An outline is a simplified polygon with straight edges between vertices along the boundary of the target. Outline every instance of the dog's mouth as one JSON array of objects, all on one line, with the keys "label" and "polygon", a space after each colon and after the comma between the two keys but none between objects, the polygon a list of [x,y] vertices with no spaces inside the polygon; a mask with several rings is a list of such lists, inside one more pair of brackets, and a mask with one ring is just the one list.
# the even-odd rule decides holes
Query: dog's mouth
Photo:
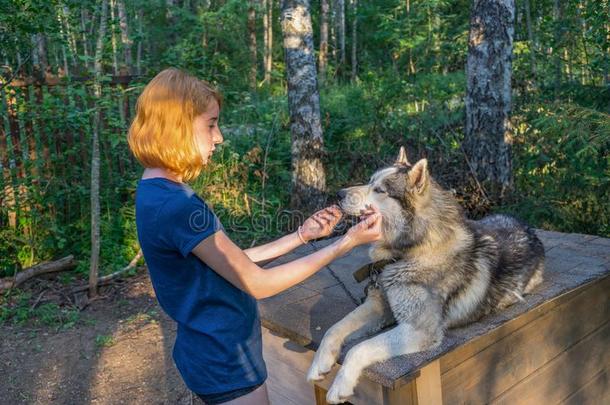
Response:
[{"label": "dog's mouth", "polygon": [[366,209],[354,209],[353,207],[345,206],[342,202],[344,201],[340,201],[334,204],[338,206],[341,212],[344,216],[357,218],[362,219],[372,214],[372,210],[371,212],[368,208]]}]

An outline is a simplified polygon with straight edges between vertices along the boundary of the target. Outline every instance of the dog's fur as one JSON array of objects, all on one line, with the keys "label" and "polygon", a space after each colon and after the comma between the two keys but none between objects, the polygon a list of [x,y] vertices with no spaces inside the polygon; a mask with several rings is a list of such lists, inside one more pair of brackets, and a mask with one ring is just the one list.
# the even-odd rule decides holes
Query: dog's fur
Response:
[{"label": "dog's fur", "polygon": [[327,395],[328,403],[341,403],[352,395],[361,372],[369,365],[396,356],[434,348],[441,343],[446,328],[467,324],[491,312],[512,305],[541,282],[544,265],[544,247],[532,230],[514,218],[503,215],[493,215],[478,221],[467,220],[453,196],[442,188],[431,178],[425,158],[411,166],[402,147],[395,165],[376,172],[367,185],[352,187],[340,191],[340,206],[346,214],[359,215],[370,204],[377,206],[382,215],[383,238],[372,245],[370,254],[374,261],[389,260],[375,283],[370,283],[365,302],[327,331],[316,354],[307,376],[309,381],[320,381],[335,363],[344,341],[371,335],[392,323],[396,326],[356,345],[348,353]]}]

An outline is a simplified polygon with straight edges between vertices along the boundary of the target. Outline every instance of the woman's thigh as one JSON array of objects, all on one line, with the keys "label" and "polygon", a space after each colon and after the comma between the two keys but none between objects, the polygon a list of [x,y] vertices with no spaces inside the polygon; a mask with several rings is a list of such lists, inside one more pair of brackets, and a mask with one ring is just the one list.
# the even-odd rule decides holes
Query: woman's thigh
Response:
[{"label": "woman's thigh", "polygon": [[[248,389],[242,389],[220,394],[209,395],[199,394],[197,395],[207,404],[238,405],[269,405],[269,401],[268,396],[266,382],[249,392]],[[240,396],[240,391],[245,391],[246,393]],[[226,400],[231,397],[233,399]]]},{"label": "woman's thigh", "polygon": [[269,405],[268,395],[266,382],[255,390],[241,397],[237,398],[225,403],[227,405]]}]

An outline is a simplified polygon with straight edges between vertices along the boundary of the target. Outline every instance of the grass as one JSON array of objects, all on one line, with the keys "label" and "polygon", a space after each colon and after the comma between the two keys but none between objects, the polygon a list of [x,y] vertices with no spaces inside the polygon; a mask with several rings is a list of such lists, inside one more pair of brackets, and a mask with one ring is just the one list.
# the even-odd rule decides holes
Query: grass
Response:
[{"label": "grass", "polygon": [[112,335],[97,335],[95,339],[95,344],[97,348],[101,348],[113,346],[115,343],[115,341]]}]

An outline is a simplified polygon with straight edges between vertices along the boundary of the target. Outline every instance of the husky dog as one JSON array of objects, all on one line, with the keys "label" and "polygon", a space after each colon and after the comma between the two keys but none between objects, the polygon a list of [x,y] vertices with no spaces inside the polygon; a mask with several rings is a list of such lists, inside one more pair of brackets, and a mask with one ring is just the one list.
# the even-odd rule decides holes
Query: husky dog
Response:
[{"label": "husky dog", "polygon": [[358,215],[373,203],[382,214],[383,238],[371,246],[370,255],[373,260],[386,262],[376,281],[367,287],[367,298],[362,304],[326,332],[307,375],[309,381],[319,381],[331,370],[346,339],[356,339],[371,335],[390,325],[395,326],[352,347],[327,394],[328,403],[342,403],[352,395],[361,372],[369,365],[397,356],[435,348],[442,342],[445,329],[473,322],[485,315],[513,304],[541,283],[544,264],[544,247],[531,228],[514,218],[503,215],[493,215],[477,221],[467,220],[452,194],[442,189],[430,176],[426,159],[422,159],[412,166],[407,159],[403,147],[394,166],[377,171],[366,185],[345,188],[339,192],[340,206],[346,214]]}]

